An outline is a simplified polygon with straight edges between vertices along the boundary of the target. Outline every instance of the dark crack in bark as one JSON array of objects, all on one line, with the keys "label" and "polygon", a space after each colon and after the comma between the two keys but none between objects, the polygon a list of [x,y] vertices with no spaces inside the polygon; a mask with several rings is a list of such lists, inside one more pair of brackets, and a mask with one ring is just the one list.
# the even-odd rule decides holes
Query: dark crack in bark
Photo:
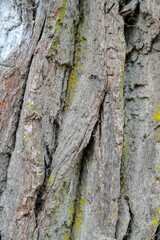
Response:
[{"label": "dark crack in bark", "polygon": [[154,240],[160,240],[160,223],[159,226],[158,226],[156,231],[154,235],[155,236]]},{"label": "dark crack in bark", "polygon": [[129,240],[132,233],[133,218],[134,216],[131,210],[130,203],[129,202],[129,198],[127,197],[125,197],[126,201],[128,205],[129,211],[130,219],[127,229],[126,233],[123,238],[122,240]]},{"label": "dark crack in bark", "polygon": [[[121,203],[121,199],[124,194],[124,197],[128,206],[130,219],[129,223],[126,222],[127,231],[126,232],[122,240],[129,240],[132,233],[133,218],[133,214],[130,207],[129,198],[126,192],[126,187],[125,183],[126,179],[126,164],[124,161],[126,148],[125,144],[126,138],[125,132],[126,124],[126,117],[125,111],[126,107],[126,103],[128,100],[125,96],[125,87],[123,84],[123,90],[124,106],[123,104],[124,117],[123,130],[124,128],[123,141],[123,146],[121,162],[120,173],[121,193],[120,197],[119,198],[119,204]],[[122,1],[119,7],[119,13],[123,16],[125,25],[124,30],[124,35],[127,46],[130,40],[130,35],[128,32],[129,28],[133,26],[130,25],[135,25],[136,23],[139,12],[139,2],[138,0],[135,0],[131,1]],[[129,60],[128,61],[131,52],[135,49],[134,45],[130,52],[126,48],[126,53],[124,65],[124,71],[125,73],[126,66]],[[120,219],[117,220],[116,229],[116,237],[118,237],[118,223]],[[123,219],[120,220],[123,221]]]},{"label": "dark crack in bark", "polygon": [[45,15],[42,27],[38,40],[37,43],[37,46],[40,41],[43,35],[45,27],[46,21],[46,13]]},{"label": "dark crack in bark", "polygon": [[35,210],[36,220],[37,220],[39,212],[42,210],[45,199],[43,199],[43,194],[46,192],[46,188],[48,180],[52,170],[51,168],[52,164],[53,155],[55,151],[58,144],[58,140],[59,128],[60,128],[59,123],[58,123],[55,118],[53,125],[54,135],[54,147],[53,151],[50,150],[48,145],[47,144],[45,145],[46,149],[46,156],[44,156],[44,162],[45,170],[44,168],[45,173],[43,182],[37,194],[37,197],[35,205]]},{"label": "dark crack in bark", "polygon": [[[82,198],[82,189],[84,178],[84,172],[86,169],[86,162],[88,161],[90,152],[93,152],[91,151],[94,141],[94,132],[96,128],[96,126],[93,130],[92,135],[90,139],[88,144],[83,151],[82,157],[79,164],[80,168],[79,173],[79,179],[76,192],[76,197],[74,202],[74,206],[73,219],[70,229],[70,235],[69,240],[74,240],[75,238],[75,227],[77,216],[78,214],[79,216],[80,206],[80,201]],[[96,125],[97,127],[97,124]]]},{"label": "dark crack in bark", "polygon": [[26,87],[29,74],[34,55],[32,55],[29,63],[27,72],[26,73],[25,80],[23,86],[22,93],[21,97],[19,101],[19,110],[17,114],[17,120],[15,128],[15,131],[13,135],[14,135],[14,139],[13,143],[14,143],[12,150],[12,152],[8,155],[10,155],[10,159],[11,159],[13,151],[15,150],[16,142],[16,136],[20,123],[21,115],[23,106],[25,91],[26,93]]}]

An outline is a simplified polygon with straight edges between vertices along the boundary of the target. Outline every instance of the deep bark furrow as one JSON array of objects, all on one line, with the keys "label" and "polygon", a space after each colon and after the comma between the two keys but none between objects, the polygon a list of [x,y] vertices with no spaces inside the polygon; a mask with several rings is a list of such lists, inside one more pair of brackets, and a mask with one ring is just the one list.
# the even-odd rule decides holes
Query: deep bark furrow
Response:
[{"label": "deep bark furrow", "polygon": [[93,147],[94,142],[94,138],[93,133],[96,131],[97,127],[97,123],[93,130],[91,137],[87,145],[83,150],[82,156],[79,162],[79,177],[76,189],[76,196],[74,202],[74,210],[72,218],[72,223],[70,227],[70,235],[69,240],[75,240],[77,236],[76,235],[75,233],[77,229],[76,228],[77,223],[77,219],[79,219],[81,213],[82,215],[84,214],[80,211],[83,211],[80,206],[84,196],[83,197],[82,191],[85,179],[85,177],[84,172],[87,171],[87,163],[89,160],[90,156],[89,154],[91,150]]},{"label": "deep bark furrow", "polygon": [[132,233],[133,218],[133,214],[130,207],[129,199],[126,200],[128,204],[130,218],[130,222],[129,222],[125,236],[124,235],[123,240],[129,240]]},{"label": "deep bark furrow", "polygon": [[[46,147],[46,152],[48,160],[47,161],[44,156],[44,166],[45,167],[44,172],[45,170],[44,178],[43,182],[37,194],[37,196],[35,204],[35,212],[36,220],[37,222],[39,212],[42,210],[43,206],[45,200],[43,198],[43,194],[44,196],[46,192],[46,188],[48,180],[52,170],[52,165],[53,155],[56,150],[56,149],[58,142],[58,138],[59,128],[60,128],[59,124],[55,118],[53,125],[54,131],[55,145],[52,153],[50,150],[48,145],[44,146]],[[38,223],[36,223],[36,228],[38,227]]]},{"label": "deep bark furrow", "polygon": [[45,14],[43,23],[39,36],[37,43],[37,47],[38,45],[38,44],[40,41],[43,35],[45,27],[46,21],[46,14]]},{"label": "deep bark furrow", "polygon": [[73,219],[70,229],[70,235],[69,240],[74,240],[74,226],[76,222],[77,212],[78,207],[79,203],[79,199],[81,198],[80,194],[81,196],[81,188],[82,180],[84,169],[85,164],[84,159],[85,150],[84,148],[82,158],[79,163],[80,164],[79,177],[79,178],[76,191],[76,197],[74,202],[74,206]]}]

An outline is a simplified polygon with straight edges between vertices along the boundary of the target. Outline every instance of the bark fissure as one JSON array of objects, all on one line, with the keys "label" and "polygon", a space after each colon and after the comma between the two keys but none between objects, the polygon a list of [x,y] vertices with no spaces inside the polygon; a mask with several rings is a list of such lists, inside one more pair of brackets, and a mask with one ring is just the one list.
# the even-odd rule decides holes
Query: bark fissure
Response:
[{"label": "bark fissure", "polygon": [[[129,240],[132,233],[133,215],[130,205],[129,201],[129,197],[126,194],[126,188],[125,184],[126,178],[126,167],[127,169],[126,163],[124,159],[125,158],[126,146],[126,137],[125,133],[126,123],[126,107],[127,109],[126,103],[127,101],[131,101],[134,99],[130,99],[126,98],[125,93],[125,87],[123,83],[123,96],[124,102],[123,106],[124,118],[123,127],[124,131],[123,138],[123,144],[121,161],[120,172],[120,180],[121,190],[119,200],[119,204],[121,203],[120,199],[124,197],[128,206],[129,217],[130,219],[128,223],[126,221],[127,228],[126,232],[123,236],[123,240]],[[128,27],[133,24],[134,26],[136,21],[135,16],[138,17],[139,11],[139,2],[138,0],[134,0],[129,2],[122,1],[119,8],[119,12],[122,16],[124,19],[124,25],[125,23],[124,31],[124,35],[126,43],[127,46],[129,41],[127,30]],[[135,49],[134,44],[132,49],[128,51],[126,47],[124,66],[124,74],[126,71],[126,66],[128,62],[128,57],[132,51],[136,50]],[[119,240],[118,231],[118,223],[119,219],[117,220],[116,229],[116,236]],[[139,87],[142,87],[140,86],[144,84],[139,84],[138,88]],[[120,210],[119,208],[119,212],[120,214]]]},{"label": "bark fissure", "polygon": [[[46,191],[47,183],[52,170],[52,165],[53,155],[56,150],[58,143],[58,139],[59,127],[60,129],[59,123],[58,123],[55,118],[53,125],[54,133],[54,147],[53,151],[50,150],[48,145],[47,144],[45,145],[47,158],[47,160],[45,156],[44,157],[44,179],[42,184],[37,194],[37,196],[35,206],[35,212],[36,220],[37,222],[39,212],[42,210],[45,199],[43,199],[43,195]],[[35,225],[38,226],[38,223]]]},{"label": "bark fissure", "polygon": [[76,191],[76,197],[74,203],[74,210],[72,220],[73,218],[72,223],[70,229],[70,235],[69,240],[73,240],[76,239],[76,236],[78,234],[74,233],[76,232],[75,224],[76,225],[77,218],[79,218],[80,210],[81,212],[80,205],[83,198],[82,197],[82,189],[84,178],[84,173],[86,166],[86,162],[88,159],[90,150],[93,145],[94,137],[93,135],[94,131],[93,129],[92,135],[87,146],[83,149],[83,152],[82,157],[79,163],[80,168],[79,171],[79,178]]},{"label": "bark fissure", "polygon": [[154,235],[155,236],[154,240],[160,240],[160,224],[159,224]]},{"label": "bark fissure", "polygon": [[82,179],[84,168],[84,152],[81,160],[80,163],[79,179],[76,192],[76,196],[74,204],[74,208],[73,219],[70,230],[71,234],[70,233],[70,238],[68,239],[73,240],[74,240],[74,227],[76,220],[77,211],[78,205],[79,204],[78,201],[80,199],[81,191],[81,187]]},{"label": "bark fissure", "polygon": [[103,114],[104,113],[103,110],[104,108],[103,107],[106,96],[108,89],[108,79],[105,87],[105,90],[103,98],[99,108],[99,114],[98,115],[99,117],[94,127],[93,131],[93,133],[95,128],[96,130],[96,126],[98,122],[99,130],[99,142],[101,143],[102,132],[102,128]]},{"label": "bark fissure", "polygon": [[134,216],[131,210],[130,203],[129,204],[129,199],[130,198],[126,197],[126,202],[128,205],[129,211],[130,219],[127,229],[126,233],[123,238],[123,240],[129,240],[132,233],[133,218]]},{"label": "bark fissure", "polygon": [[43,23],[39,37],[37,43],[37,47],[38,45],[38,44],[40,41],[43,35],[45,27],[46,21],[46,14],[45,14]]},{"label": "bark fissure", "polygon": [[33,20],[35,20],[36,19],[37,9],[39,5],[39,1],[35,4],[34,0],[32,3],[32,7],[28,9],[33,11]]},{"label": "bark fissure", "polygon": [[139,0],[134,0],[130,1],[127,5],[126,3],[120,11],[120,14],[125,18],[127,16],[131,14],[135,14],[133,13],[135,12],[139,2]]},{"label": "bark fissure", "polygon": [[[71,73],[71,66],[69,65],[70,66],[66,66],[66,67],[63,80],[62,83],[62,88],[61,97],[60,101],[61,99],[60,106],[61,110],[61,114],[64,115],[65,111],[66,103],[67,96],[69,85],[69,81]],[[66,76],[67,78],[67,87],[64,93],[65,94],[63,94],[65,82]],[[67,75],[68,72],[68,77]]]},{"label": "bark fissure", "polygon": [[73,68],[75,65],[76,55],[77,49],[78,39],[79,41],[78,36],[79,28],[82,23],[83,23],[84,17],[83,7],[84,5],[84,0],[79,0],[78,6],[79,10],[79,18],[78,22],[75,26],[76,30],[75,28],[75,33],[74,46],[73,61]]},{"label": "bark fissure", "polygon": [[[11,160],[12,154],[14,152],[16,144],[16,136],[20,123],[21,115],[23,106],[24,98],[26,90],[27,82],[31,66],[33,60],[33,56],[35,55],[32,55],[28,66],[28,70],[27,70],[24,83],[23,90],[20,100],[19,113],[18,111],[17,122],[15,128],[14,137],[14,141],[13,141],[14,143],[12,151],[10,154],[10,158]],[[10,162],[10,160],[8,161]]]}]

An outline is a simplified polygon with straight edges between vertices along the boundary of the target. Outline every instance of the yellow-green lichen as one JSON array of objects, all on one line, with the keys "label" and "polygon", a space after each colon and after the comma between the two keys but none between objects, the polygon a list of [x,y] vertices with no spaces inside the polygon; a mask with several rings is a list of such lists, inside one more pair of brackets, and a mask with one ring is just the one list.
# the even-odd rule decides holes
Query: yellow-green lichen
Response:
[{"label": "yellow-green lichen", "polygon": [[39,111],[35,106],[34,108],[33,104],[31,104],[27,103],[27,106],[26,104],[28,111],[26,112],[27,116],[31,117],[35,117],[37,119],[41,119],[42,117],[42,116],[39,112]]},{"label": "yellow-green lichen", "polygon": [[[151,219],[153,219],[145,225],[145,229],[146,229],[143,233],[143,238],[144,236],[146,237],[145,240],[149,240],[153,239],[153,238],[155,235],[155,231],[157,228],[159,224],[160,214],[160,203],[159,201],[156,209],[150,209],[150,213],[152,213],[153,214]],[[148,229],[149,231],[151,233],[148,233]],[[146,236],[149,235],[151,236]]]},{"label": "yellow-green lichen", "polygon": [[122,34],[118,37],[124,42],[125,42],[124,34],[123,36]]},{"label": "yellow-green lichen", "polygon": [[160,207],[157,207],[155,210],[155,212],[153,220],[151,222],[154,228],[157,228],[159,223],[160,213]]},{"label": "yellow-green lichen", "polygon": [[86,53],[86,50],[87,46],[86,41],[83,35],[83,32],[85,28],[84,26],[80,26],[79,29],[78,35],[78,39],[80,39],[78,50],[77,50],[75,58],[75,65],[72,71],[71,72],[69,86],[68,90],[68,94],[66,102],[66,110],[67,112],[72,102],[75,92],[76,87],[77,87],[80,74],[81,69],[83,64],[81,59],[84,57],[84,53]]},{"label": "yellow-green lichen", "polygon": [[80,198],[78,204],[77,208],[76,209],[76,215],[75,222],[73,228],[73,233],[75,239],[78,235],[78,232],[83,223],[84,213],[83,209],[84,203],[84,199],[82,198]]},{"label": "yellow-green lichen", "polygon": [[[158,108],[154,109],[154,113],[153,120],[159,123],[160,123],[160,107],[156,107]],[[157,141],[159,141],[160,135],[160,133],[158,133],[157,137]]]},{"label": "yellow-green lichen", "polygon": [[[81,74],[81,69],[83,65],[84,59],[85,61],[87,46],[86,39],[84,36],[86,25],[85,18],[83,18],[79,25],[79,22],[80,20],[78,16],[74,21],[70,33],[72,37],[76,37],[78,40],[75,47],[76,49],[76,53],[74,57],[73,68],[70,75],[69,84],[67,90],[66,105],[65,103],[66,108],[65,110],[67,113],[69,109],[73,99],[75,92],[75,90],[77,87],[79,79],[79,77]],[[78,33],[77,30],[77,26],[78,28]]]},{"label": "yellow-green lichen", "polygon": [[114,219],[115,219],[117,215],[117,208],[116,204],[114,204],[113,209],[113,215],[109,218]]},{"label": "yellow-green lichen", "polygon": [[125,185],[126,181],[126,177],[128,174],[128,162],[130,157],[129,150],[130,142],[130,138],[127,136],[123,144],[122,160],[122,163],[123,175],[121,180],[122,194],[125,194],[126,192],[126,185],[125,187],[126,183]]},{"label": "yellow-green lichen", "polygon": [[121,105],[120,108],[123,115],[123,108],[124,100],[123,87],[124,73],[124,62],[122,67],[121,65],[121,68],[119,67],[120,70],[122,68],[120,75],[120,78],[119,91],[121,101]]},{"label": "yellow-green lichen", "polygon": [[74,209],[73,205],[71,203],[70,208],[70,225],[72,225],[73,221]]},{"label": "yellow-green lichen", "polygon": [[122,194],[125,194],[126,191],[125,186],[125,177],[123,177],[122,180]]},{"label": "yellow-green lichen", "polygon": [[67,102],[70,104],[72,101],[74,94],[76,86],[77,88],[78,80],[78,74],[76,70],[74,68],[71,73],[70,81],[69,86],[69,90]]},{"label": "yellow-green lichen", "polygon": [[130,143],[129,138],[127,138],[125,142],[124,140],[123,149],[122,159],[123,167],[126,173],[129,171],[127,169],[128,165],[129,151],[129,141]]},{"label": "yellow-green lichen", "polygon": [[61,240],[64,240],[69,239],[70,233],[70,229],[65,225],[63,225],[61,235]]},{"label": "yellow-green lichen", "polygon": [[70,239],[71,233],[71,229],[73,225],[74,217],[74,216],[76,209],[74,208],[75,200],[75,195],[70,196],[69,191],[70,186],[70,182],[66,182],[64,181],[59,188],[55,193],[55,206],[54,204],[53,208],[49,209],[48,216],[55,219],[56,218],[61,219],[61,226],[60,239],[63,240]]},{"label": "yellow-green lichen", "polygon": [[153,118],[154,120],[160,122],[160,108],[159,106],[156,110],[156,113]]},{"label": "yellow-green lichen", "polygon": [[124,142],[123,151],[124,155],[127,151],[127,148],[129,143],[127,140],[126,142]]},{"label": "yellow-green lichen", "polygon": [[49,52],[50,55],[55,51],[59,43],[59,40],[60,36],[56,36],[56,37],[51,46]]},{"label": "yellow-green lichen", "polygon": [[61,6],[60,11],[58,18],[56,22],[56,24],[54,32],[55,37],[53,43],[51,45],[49,52],[50,55],[54,54],[53,53],[57,48],[59,44],[60,38],[61,30],[63,26],[64,16],[65,18],[66,5],[68,0],[64,0],[62,4],[62,8]]},{"label": "yellow-green lichen", "polygon": [[28,141],[29,139],[28,135],[25,135],[24,138],[24,142]]},{"label": "yellow-green lichen", "polygon": [[54,178],[54,174],[52,173],[50,178],[49,179],[49,183],[53,181]]},{"label": "yellow-green lichen", "polygon": [[159,220],[158,217],[155,217],[154,220],[152,220],[153,227],[157,227],[158,225]]},{"label": "yellow-green lichen", "polygon": [[58,21],[62,23],[63,23],[65,15],[66,7],[67,1],[69,0],[63,0],[63,2],[62,7],[61,7],[59,16]]}]

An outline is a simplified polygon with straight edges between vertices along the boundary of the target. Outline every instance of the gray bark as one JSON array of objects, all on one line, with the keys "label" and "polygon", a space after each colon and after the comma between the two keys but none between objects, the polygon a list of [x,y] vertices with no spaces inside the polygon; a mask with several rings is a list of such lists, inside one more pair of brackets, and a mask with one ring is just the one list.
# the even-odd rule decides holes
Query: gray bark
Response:
[{"label": "gray bark", "polygon": [[160,240],[160,139],[160,70],[159,66],[160,54],[160,2],[156,0],[134,0],[130,1],[104,0],[1,0],[0,5],[0,28],[1,32],[0,41],[0,240],[7,240],[125,240]]}]

